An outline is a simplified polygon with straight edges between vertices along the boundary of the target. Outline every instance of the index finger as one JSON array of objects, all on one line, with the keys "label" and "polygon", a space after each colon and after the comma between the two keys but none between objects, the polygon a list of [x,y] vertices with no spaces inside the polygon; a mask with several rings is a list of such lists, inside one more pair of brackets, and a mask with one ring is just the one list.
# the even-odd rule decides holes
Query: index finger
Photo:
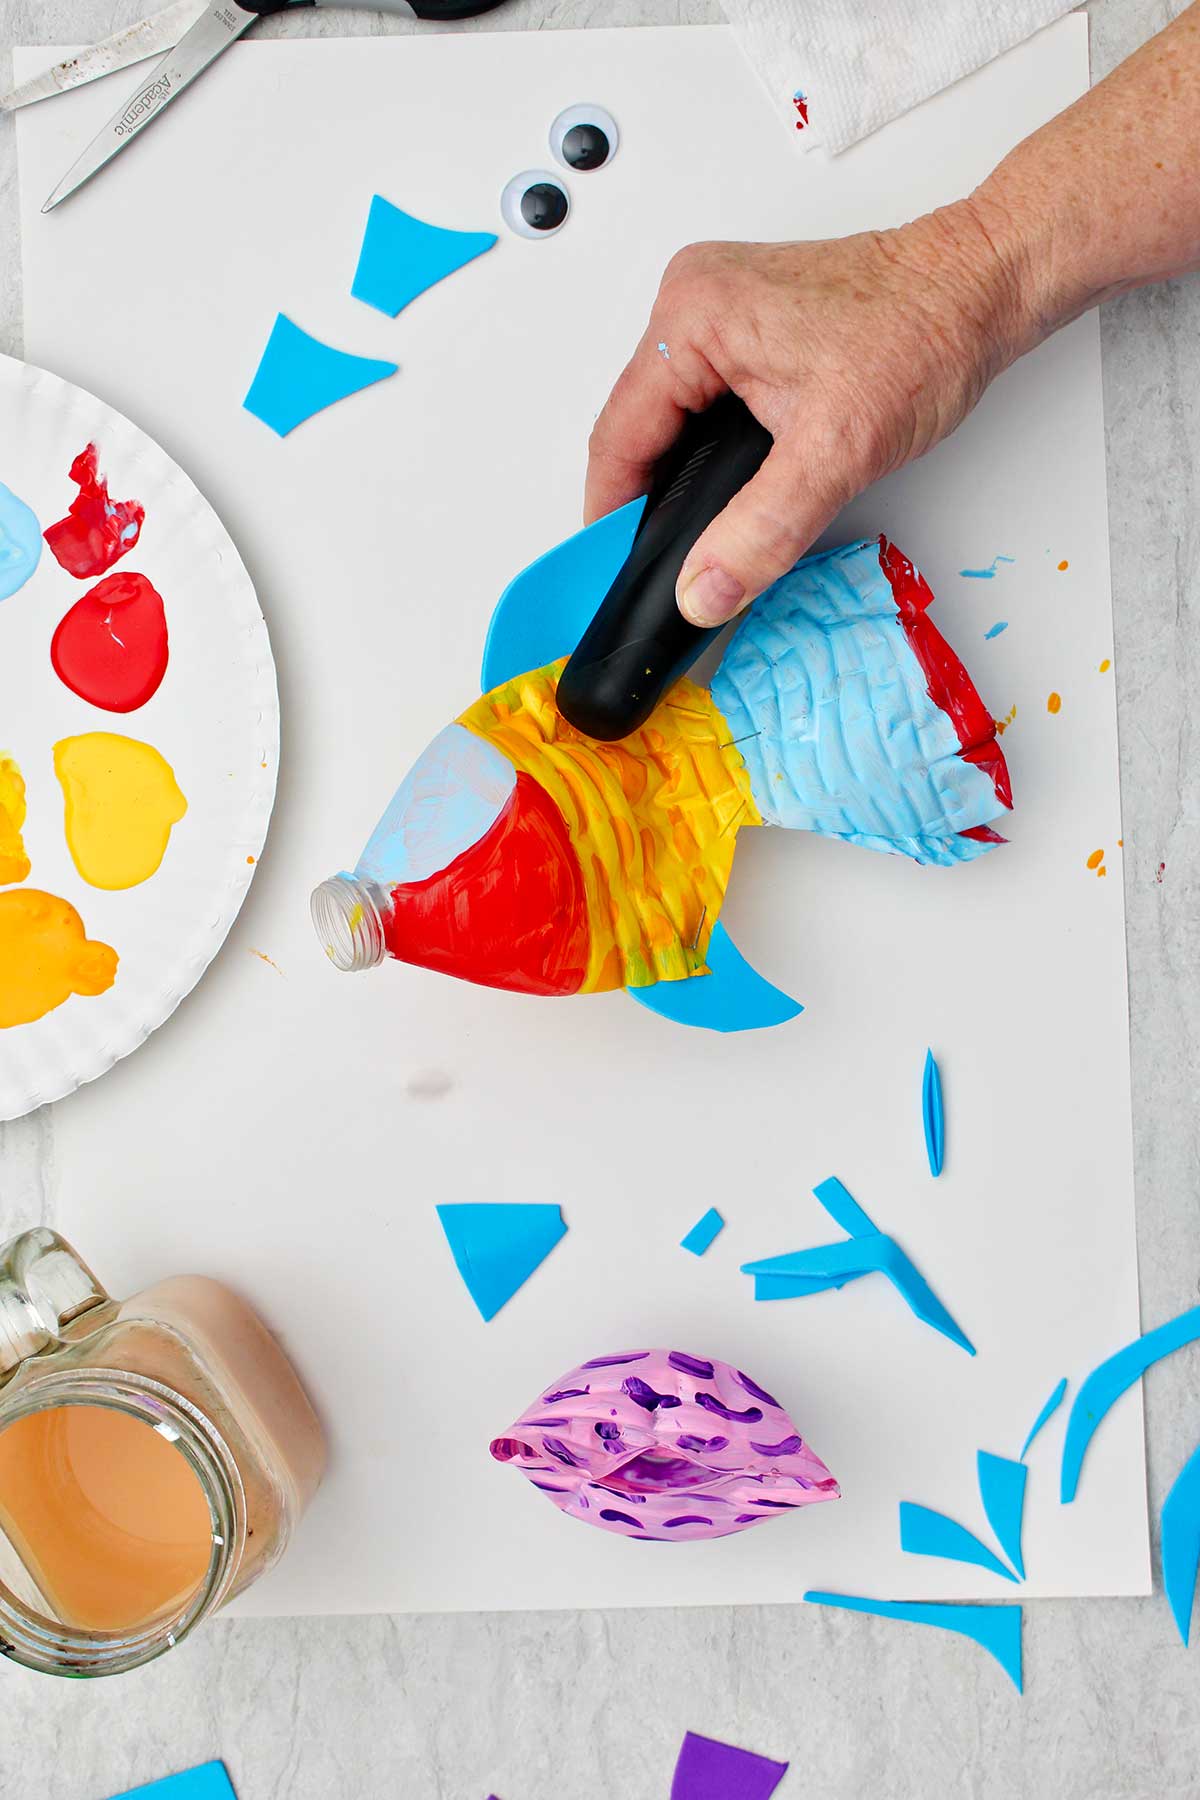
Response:
[{"label": "index finger", "polygon": [[667,360],[651,345],[649,331],[619,378],[592,431],[590,441],[583,516],[587,524],[648,491],[654,465],[677,438],[688,410],[681,402]]}]

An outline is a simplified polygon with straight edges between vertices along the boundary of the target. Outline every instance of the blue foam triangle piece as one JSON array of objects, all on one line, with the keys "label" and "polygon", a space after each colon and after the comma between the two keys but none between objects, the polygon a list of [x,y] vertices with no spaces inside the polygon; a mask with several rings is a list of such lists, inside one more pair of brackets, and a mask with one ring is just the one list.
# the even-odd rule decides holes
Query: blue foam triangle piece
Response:
[{"label": "blue foam triangle piece", "polygon": [[436,1210],[461,1276],[485,1322],[491,1319],[529,1278],[567,1231],[558,1205],[533,1203],[464,1203],[439,1205]]},{"label": "blue foam triangle piece", "polygon": [[276,320],[243,406],[282,437],[319,411],[344,398],[396,373],[397,364],[361,357],[337,350],[306,333],[280,312]]},{"label": "blue foam triangle piece", "polygon": [[705,958],[710,973],[626,990],[632,998],[647,1009],[681,1024],[727,1033],[774,1026],[788,1022],[803,1012],[803,1007],[756,972],[741,955],[719,920],[713,927]]},{"label": "blue foam triangle piece", "polygon": [[914,1503],[901,1501],[899,1508],[901,1549],[906,1553],[940,1558],[978,1566],[1011,1581],[1015,1580],[1013,1573],[968,1529],[942,1513]]},{"label": "blue foam triangle piece", "polygon": [[454,230],[431,225],[401,210],[378,194],[372,198],[358,263],[351,290],[353,296],[393,318],[417,296],[495,245],[496,234]]},{"label": "blue foam triangle piece", "polygon": [[984,1511],[1001,1549],[1019,1578],[1025,1580],[1022,1546],[1023,1513],[1027,1473],[1025,1464],[981,1450],[977,1454],[977,1478]]},{"label": "blue foam triangle piece", "polygon": [[223,1764],[219,1761],[213,1761],[188,1771],[171,1776],[137,1788],[117,1798],[117,1800],[236,1800],[236,1795]]},{"label": "blue foam triangle piece", "polygon": [[1020,1692],[1022,1687],[1021,1630],[1022,1608],[1015,1604],[981,1605],[889,1602],[814,1590],[803,1595],[805,1602],[948,1630],[970,1638],[995,1657]]},{"label": "blue foam triangle piece", "polygon": [[1173,1484],[1162,1509],[1161,1520],[1162,1567],[1164,1587],[1184,1646],[1189,1644],[1190,1622],[1200,1556],[1200,1448],[1188,1460]]}]

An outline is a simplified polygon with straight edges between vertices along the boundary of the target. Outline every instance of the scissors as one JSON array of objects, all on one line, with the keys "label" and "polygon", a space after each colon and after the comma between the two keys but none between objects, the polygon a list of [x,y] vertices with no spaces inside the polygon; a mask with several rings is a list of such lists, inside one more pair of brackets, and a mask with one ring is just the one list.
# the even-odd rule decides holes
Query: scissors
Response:
[{"label": "scissors", "polygon": [[[56,67],[5,97],[0,109],[11,109],[104,75],[154,53],[166,44],[173,46],[80,156],[41,208],[46,214],[83,185],[122,150],[261,16],[316,4],[356,7],[364,0],[211,0],[207,6],[194,0],[176,0],[161,13]],[[427,21],[447,22],[487,13],[503,0],[366,0],[372,9]]]}]

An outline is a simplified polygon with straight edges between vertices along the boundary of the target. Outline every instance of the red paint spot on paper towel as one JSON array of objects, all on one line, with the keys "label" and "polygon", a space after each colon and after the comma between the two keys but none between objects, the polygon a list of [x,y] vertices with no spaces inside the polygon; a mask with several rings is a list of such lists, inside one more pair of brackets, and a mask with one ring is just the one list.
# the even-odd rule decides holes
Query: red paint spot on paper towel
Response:
[{"label": "red paint spot on paper towel", "polygon": [[804,130],[809,122],[807,98],[803,91],[797,90],[793,96],[793,103],[799,115],[796,122],[796,130]]},{"label": "red paint spot on paper towel", "polygon": [[48,528],[43,535],[56,560],[69,573],[82,580],[100,576],[137,543],[144,520],[144,509],[137,500],[114,502],[109,497],[106,480],[99,474],[97,446],[90,443],[73,461],[68,476],[81,490],[68,508],[68,516]]},{"label": "red paint spot on paper towel", "polygon": [[91,704],[111,712],[127,713],[144,705],[158,689],[168,665],[168,635],[162,599],[144,575],[120,571],[103,579],[68,611],[58,625],[51,642],[51,658],[56,674],[72,691]]}]

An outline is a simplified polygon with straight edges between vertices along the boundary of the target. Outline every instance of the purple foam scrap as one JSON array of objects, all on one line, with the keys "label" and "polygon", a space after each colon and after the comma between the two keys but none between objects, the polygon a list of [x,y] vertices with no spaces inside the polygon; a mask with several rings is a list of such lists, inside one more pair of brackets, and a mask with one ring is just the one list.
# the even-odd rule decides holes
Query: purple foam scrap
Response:
[{"label": "purple foam scrap", "polygon": [[670,1800],[770,1800],[787,1772],[789,1765],[689,1731],[681,1748],[672,1783]]}]

